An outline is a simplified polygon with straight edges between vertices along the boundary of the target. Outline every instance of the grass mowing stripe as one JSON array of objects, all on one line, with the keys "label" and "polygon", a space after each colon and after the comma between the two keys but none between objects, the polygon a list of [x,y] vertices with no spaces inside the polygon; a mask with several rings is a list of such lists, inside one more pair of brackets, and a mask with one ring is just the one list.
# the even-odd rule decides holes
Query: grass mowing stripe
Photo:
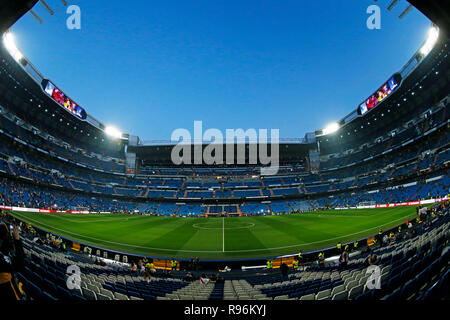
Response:
[{"label": "grass mowing stripe", "polygon": [[288,236],[297,240],[304,240],[304,236],[302,233],[302,229],[298,230],[298,229],[289,228],[287,222],[282,221],[282,219],[270,219],[270,217],[267,219],[261,219],[261,222],[265,224],[269,227],[282,233],[288,235]]},{"label": "grass mowing stripe", "polygon": [[[256,222],[246,222],[254,225],[254,227],[241,229],[241,218],[232,218],[227,220],[226,234],[225,243],[227,250],[224,251],[227,256],[232,255],[235,251],[235,249],[239,249],[244,246],[250,249],[266,249],[267,247],[260,239],[257,235],[262,235],[261,229]],[[250,221],[252,221],[256,218],[252,217]],[[234,225],[237,228],[233,228]],[[264,225],[261,226],[265,227]]]},{"label": "grass mowing stripe", "polygon": [[173,249],[179,249],[183,247],[199,230],[192,227],[187,221],[179,220],[174,220],[174,227],[158,237],[150,241],[150,245],[160,247],[160,248],[165,247]]}]

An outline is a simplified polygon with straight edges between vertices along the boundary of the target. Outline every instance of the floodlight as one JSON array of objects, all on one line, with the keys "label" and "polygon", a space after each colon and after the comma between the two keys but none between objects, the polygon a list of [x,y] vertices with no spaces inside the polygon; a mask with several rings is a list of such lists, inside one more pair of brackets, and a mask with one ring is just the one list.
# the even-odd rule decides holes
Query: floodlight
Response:
[{"label": "floodlight", "polygon": [[3,39],[4,45],[13,58],[17,61],[20,61],[23,57],[22,53],[20,52],[15,43],[14,37],[11,32],[7,32],[3,35]]},{"label": "floodlight", "polygon": [[108,135],[115,138],[122,138],[122,132],[120,131],[116,128],[112,126],[107,126],[106,128],[105,126],[104,132]]},{"label": "floodlight", "polygon": [[339,130],[339,128],[340,128],[338,123],[332,123],[327,126],[327,127],[323,129],[323,134],[326,135],[333,133]]},{"label": "floodlight", "polygon": [[420,49],[420,53],[426,56],[427,55],[429,54],[435,45],[438,39],[439,35],[439,30],[437,27],[433,26],[432,26],[428,32],[427,40],[426,41],[422,48]]}]

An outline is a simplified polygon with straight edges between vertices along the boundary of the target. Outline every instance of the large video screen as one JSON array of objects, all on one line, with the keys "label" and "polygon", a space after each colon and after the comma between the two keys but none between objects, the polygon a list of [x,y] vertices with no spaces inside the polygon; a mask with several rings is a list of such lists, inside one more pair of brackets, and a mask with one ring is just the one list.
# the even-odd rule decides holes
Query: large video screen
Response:
[{"label": "large video screen", "polygon": [[86,119],[87,115],[84,109],[78,105],[61,91],[61,90],[48,80],[44,80],[43,83],[44,91],[63,107],[77,117],[81,119]]},{"label": "large video screen", "polygon": [[396,90],[400,86],[401,78],[400,74],[396,74],[376,92],[371,96],[367,100],[361,104],[357,112],[362,115],[366,113],[375,107]]}]

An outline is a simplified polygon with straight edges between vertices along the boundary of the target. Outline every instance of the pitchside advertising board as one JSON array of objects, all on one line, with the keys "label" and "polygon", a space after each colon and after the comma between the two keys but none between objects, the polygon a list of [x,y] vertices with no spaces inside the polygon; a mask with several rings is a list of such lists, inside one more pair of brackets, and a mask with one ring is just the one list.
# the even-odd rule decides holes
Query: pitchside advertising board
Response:
[{"label": "pitchside advertising board", "polygon": [[86,111],[72,100],[62,91],[57,87],[48,79],[44,79],[41,84],[43,89],[45,93],[49,96],[62,107],[73,115],[83,120],[87,118],[87,114]]},{"label": "pitchside advertising board", "polygon": [[100,213],[110,213],[108,212],[97,212],[85,211],[71,210],[65,211],[61,210],[41,209],[35,208],[17,207],[0,205],[0,209],[9,211],[24,212],[46,213],[68,213],[79,214]]},{"label": "pitchside advertising board", "polygon": [[[436,203],[446,201],[449,199],[447,195],[446,197],[440,198],[423,200],[407,202],[400,203],[384,204],[350,207],[343,207],[335,208],[335,210],[360,209],[383,208],[403,206],[412,206],[428,204]],[[26,212],[47,213],[62,213],[85,214],[111,214],[111,212],[86,211],[70,210],[66,211],[62,210],[40,209],[35,208],[17,207],[0,205],[0,209],[10,211]]]},{"label": "pitchside advertising board", "polygon": [[399,88],[401,84],[402,78],[400,74],[396,73],[378,90],[368,98],[362,103],[360,105],[358,109],[358,114],[363,115],[369,111],[377,106]]},{"label": "pitchside advertising board", "polygon": [[415,206],[420,205],[431,204],[446,201],[449,199],[448,196],[444,196],[446,197],[440,198],[423,200],[406,202],[398,203],[383,204],[369,205],[363,206],[347,207],[343,207],[335,208],[335,210],[339,210],[358,209],[368,209],[383,208],[387,208],[405,206]]}]

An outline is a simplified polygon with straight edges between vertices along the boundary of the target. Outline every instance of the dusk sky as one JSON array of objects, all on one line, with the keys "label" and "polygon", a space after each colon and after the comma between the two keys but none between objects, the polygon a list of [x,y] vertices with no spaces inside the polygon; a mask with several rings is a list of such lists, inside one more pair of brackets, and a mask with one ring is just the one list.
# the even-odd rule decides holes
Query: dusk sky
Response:
[{"label": "dusk sky", "polygon": [[360,103],[376,90],[393,74],[402,68],[425,41],[431,22],[414,8],[402,21],[397,17],[407,4],[404,0],[391,12],[386,9],[388,1],[375,2],[381,7],[381,30],[369,30],[366,25],[368,6],[375,4],[373,0],[244,0],[211,0],[119,1],[92,0],[70,1],[81,8],[81,30],[68,30],[66,20],[69,16],[59,0],[48,0],[49,4],[57,11],[52,17],[38,3],[35,10],[45,21],[41,25],[28,13],[12,29],[18,46],[36,67],[90,114],[107,125],[114,125],[123,131],[148,140],[170,139],[171,131],[184,127],[192,132],[194,120],[202,120],[204,129],[266,128],[280,129],[280,137],[288,138],[301,137],[345,116],[357,108]]}]

